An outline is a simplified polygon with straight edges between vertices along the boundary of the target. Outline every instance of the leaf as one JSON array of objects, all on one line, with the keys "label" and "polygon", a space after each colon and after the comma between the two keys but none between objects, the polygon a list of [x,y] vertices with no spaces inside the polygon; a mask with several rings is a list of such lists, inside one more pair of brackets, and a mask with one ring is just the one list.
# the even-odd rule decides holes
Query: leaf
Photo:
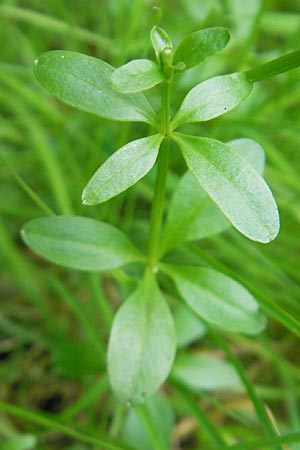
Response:
[{"label": "leaf", "polygon": [[218,27],[209,28],[194,32],[181,41],[175,52],[174,59],[174,64],[181,62],[183,62],[187,69],[196,66],[208,57],[216,53],[226,47],[230,39],[230,33],[226,28]]},{"label": "leaf", "polygon": [[156,436],[156,440],[161,444],[159,448],[166,449],[171,448],[171,442],[172,432],[174,425],[174,414],[170,402],[165,398],[159,395],[155,395],[147,401],[146,405],[139,406],[129,409],[124,422],[124,427],[121,440],[132,448],[139,450],[153,450],[154,442],[153,438],[149,432],[148,423],[143,420],[145,416],[151,424],[152,429]]},{"label": "leaf", "polygon": [[160,144],[164,138],[163,135],[157,134],[152,136],[133,141],[122,147],[105,161],[98,169],[89,181],[84,190],[82,196],[83,203],[87,205],[95,205],[106,201],[124,191],[133,185],[147,174],[153,166],[156,160],[158,153]]},{"label": "leaf", "polygon": [[70,268],[88,271],[95,271],[106,270],[118,267],[134,261],[139,261],[142,257],[138,251],[123,233],[111,225],[90,218],[75,216],[57,216],[53,217],[46,217],[34,219],[25,224],[21,232],[23,239],[28,246],[39,255],[52,262]]},{"label": "leaf", "polygon": [[[161,254],[164,254],[181,243],[205,238],[221,232],[229,228],[231,225],[217,205],[211,200],[207,194],[201,187],[199,183],[189,170],[187,171],[180,180],[173,194],[170,204],[169,212],[161,244]],[[240,153],[252,166],[259,174],[263,174],[265,159],[264,152],[260,145],[254,140],[246,138],[242,138],[228,142],[229,145]]]},{"label": "leaf", "polygon": [[242,385],[239,377],[233,366],[226,361],[210,356],[205,356],[193,354],[181,354],[175,361],[172,371],[172,378],[181,382],[195,392],[199,394],[199,390],[210,391],[223,390],[238,391],[242,391]]},{"label": "leaf", "polygon": [[197,85],[188,93],[172,121],[172,130],[186,123],[192,122],[205,121],[215,118],[233,109],[249,95],[253,87],[253,83],[249,81],[248,77],[241,73],[233,73],[233,74],[218,76],[207,80]]},{"label": "leaf", "polygon": [[17,435],[11,438],[7,441],[3,443],[2,441],[3,446],[1,450],[32,450],[36,447],[37,443],[37,439],[35,436],[27,434],[22,434],[24,435]]},{"label": "leaf", "polygon": [[110,337],[108,353],[108,368],[111,385],[116,395],[121,401],[132,404],[142,403],[155,392],[168,376],[175,355],[176,339],[173,320],[167,304],[162,295],[154,279],[145,278],[138,288],[132,295],[121,307],[115,317]]},{"label": "leaf", "polygon": [[151,40],[153,48],[155,52],[156,58],[159,64],[161,64],[161,55],[164,49],[167,48],[173,48],[173,46],[170,38],[166,32],[161,28],[157,26],[154,26],[151,31]]},{"label": "leaf", "polygon": [[235,228],[250,239],[264,243],[271,241],[275,238],[279,230],[279,217],[277,207],[271,191],[264,180],[242,156],[233,148],[214,139],[196,137],[175,133],[173,137],[180,147],[189,168],[202,187],[220,208]]},{"label": "leaf", "polygon": [[212,269],[200,267],[190,266],[169,265],[163,264],[161,269],[172,278],[181,296],[195,313],[208,322],[227,331],[244,333],[252,335],[256,334],[262,331],[267,323],[264,314],[259,310],[259,306],[254,298],[244,287],[234,280]]},{"label": "leaf", "polygon": [[138,92],[149,89],[164,81],[164,77],[157,63],[146,59],[137,59],[139,60],[134,60],[120,67],[113,72],[111,79],[114,87],[119,91],[125,93],[131,93]]},{"label": "leaf", "polygon": [[112,88],[111,78],[114,68],[105,62],[99,59],[75,52],[55,50],[43,54],[35,60],[34,69],[34,73],[40,84],[56,97],[67,104],[77,108],[112,120],[123,121],[140,121],[152,124],[156,122],[155,115],[150,105],[142,94],[122,94]]},{"label": "leaf", "polygon": [[177,347],[183,347],[187,346],[203,337],[206,333],[206,327],[201,321],[198,316],[185,305],[181,304],[175,309],[173,317],[176,331],[177,341]]}]

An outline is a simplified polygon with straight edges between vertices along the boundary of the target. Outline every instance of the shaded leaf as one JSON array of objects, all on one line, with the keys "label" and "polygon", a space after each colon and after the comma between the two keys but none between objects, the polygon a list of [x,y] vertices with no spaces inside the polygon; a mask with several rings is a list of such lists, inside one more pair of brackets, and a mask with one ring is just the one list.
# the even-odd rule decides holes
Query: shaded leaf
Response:
[{"label": "shaded leaf", "polygon": [[253,87],[253,83],[249,81],[248,77],[241,73],[233,73],[231,74],[214,77],[199,84],[192,88],[183,101],[171,124],[173,130],[178,127],[186,123],[192,122],[205,121],[215,118],[233,109],[249,95]]},{"label": "shaded leaf", "polygon": [[186,306],[183,304],[178,306],[175,310],[173,314],[176,333],[177,339],[177,347],[184,347],[198,340],[203,337],[206,333],[206,327],[201,321],[197,315]]},{"label": "shaded leaf", "polygon": [[129,143],[122,147],[105,161],[95,173],[89,181],[84,190],[82,196],[83,203],[87,205],[95,205],[106,201],[124,191],[133,185],[148,173],[155,163],[158,153],[160,144],[163,139],[162,135],[157,134],[152,136],[136,140]]},{"label": "shaded leaf", "polygon": [[144,59],[137,59],[139,60],[134,60],[120,67],[113,72],[111,79],[114,87],[119,91],[125,93],[131,93],[138,92],[149,89],[160,83],[164,80],[164,77],[160,70],[158,64],[150,60]]},{"label": "shaded leaf", "polygon": [[111,385],[116,395],[121,401],[132,404],[142,403],[157,390],[167,377],[174,359],[176,344],[176,338],[173,320],[167,304],[162,295],[154,279],[145,278],[133,295],[122,305],[115,317],[110,337],[108,353],[108,368]]},{"label": "shaded leaf", "polygon": [[52,262],[70,268],[91,271],[97,271],[110,269],[118,267],[134,261],[138,261],[142,258],[139,252],[122,232],[113,226],[90,218],[75,216],[58,216],[50,217],[36,218],[25,224],[21,232],[23,239],[27,245],[39,255]]},{"label": "shaded leaf", "polygon": [[205,356],[193,354],[182,354],[176,358],[171,374],[173,379],[180,381],[192,390],[197,393],[202,390],[209,391],[223,390],[238,391],[242,391],[242,385],[239,377],[233,366],[226,361],[210,356]]},{"label": "shaded leaf", "polygon": [[180,43],[175,51],[174,60],[174,64],[181,62],[183,62],[187,69],[195,66],[199,64],[208,57],[216,53],[226,47],[230,39],[230,33],[226,28],[218,27],[213,27],[205,29],[195,32],[185,37]]},{"label": "shaded leaf", "polygon": [[233,226],[250,239],[261,242],[266,243],[274,239],[279,232],[279,217],[277,207],[271,191],[265,181],[241,155],[232,147],[213,139],[190,136],[175,133],[173,137],[180,147],[187,164],[190,170],[203,188],[219,207],[231,222]]},{"label": "shaded leaf", "polygon": [[259,309],[259,305],[251,294],[241,285],[234,280],[214,270],[202,267],[169,265],[163,264],[161,269],[165,272],[172,278],[181,296],[188,304],[193,311],[208,322],[227,331],[236,332],[240,332],[248,334],[256,334],[260,332],[264,329],[266,322],[265,316]]},{"label": "shaded leaf", "polygon": [[155,115],[145,97],[141,94],[121,94],[112,87],[111,78],[114,68],[105,62],[99,59],[75,52],[55,50],[40,55],[35,61],[34,68],[34,72],[37,79],[43,87],[60,100],[79,109],[113,120],[124,121],[140,121],[152,124],[155,123]]}]

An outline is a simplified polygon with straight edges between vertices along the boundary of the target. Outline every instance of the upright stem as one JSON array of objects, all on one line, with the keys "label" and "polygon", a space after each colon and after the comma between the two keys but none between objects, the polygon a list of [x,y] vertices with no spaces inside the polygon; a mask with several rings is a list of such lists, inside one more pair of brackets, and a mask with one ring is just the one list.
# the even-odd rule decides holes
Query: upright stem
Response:
[{"label": "upright stem", "polygon": [[148,264],[151,269],[155,270],[159,254],[159,247],[163,216],[166,182],[168,170],[169,153],[170,115],[170,81],[166,81],[163,85],[162,100],[163,134],[165,134],[165,138],[160,148],[158,156],[156,180],[150,220],[149,246],[148,247]]}]

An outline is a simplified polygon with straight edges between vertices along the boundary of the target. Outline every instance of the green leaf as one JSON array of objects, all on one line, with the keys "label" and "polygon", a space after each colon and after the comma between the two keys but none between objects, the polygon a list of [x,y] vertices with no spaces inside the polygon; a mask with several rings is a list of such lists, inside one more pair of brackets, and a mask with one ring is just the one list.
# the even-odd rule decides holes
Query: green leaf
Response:
[{"label": "green leaf", "polygon": [[162,270],[172,278],[180,294],[193,311],[208,322],[227,331],[244,333],[252,335],[256,334],[262,331],[266,324],[266,319],[263,313],[259,310],[259,306],[253,296],[241,285],[234,280],[212,269],[192,266],[180,266],[161,264]]},{"label": "green leaf", "polygon": [[179,381],[184,384],[192,390],[197,393],[202,390],[207,391],[225,390],[236,391],[242,391],[242,385],[239,377],[233,366],[226,361],[208,355],[182,354],[175,361],[171,374],[174,379]]},{"label": "green leaf", "polygon": [[14,436],[4,443],[2,442],[3,445],[2,450],[32,450],[36,447],[37,443],[37,439],[35,436],[27,434],[26,436],[25,434],[23,435]]},{"label": "green leaf", "polygon": [[[199,183],[189,170],[187,171],[180,180],[171,199],[169,212],[161,244],[161,254],[164,254],[181,243],[201,239],[221,232],[232,226],[217,205],[211,200],[207,194],[201,187]],[[241,138],[228,142],[229,145],[240,153],[252,166],[259,174],[263,174],[265,159],[263,148],[256,141],[246,138]]]},{"label": "green leaf", "polygon": [[152,124],[156,122],[155,115],[150,105],[142,94],[122,94],[112,88],[111,78],[114,68],[105,62],[99,59],[75,52],[55,50],[43,54],[35,60],[34,71],[36,77],[40,84],[56,97],[67,104],[77,108],[112,120],[123,121],[140,121]]},{"label": "green leaf", "polygon": [[158,63],[161,64],[161,55],[164,49],[169,48],[173,48],[172,42],[170,38],[166,32],[161,28],[157,26],[154,26],[151,31],[151,40],[153,48],[155,52],[156,58]]},{"label": "green leaf", "polygon": [[250,239],[264,243],[269,242],[275,238],[279,230],[279,217],[277,207],[272,194],[267,184],[251,165],[232,147],[213,139],[191,136],[175,133],[173,137],[180,147],[189,168],[202,187],[219,207],[231,222],[233,226]]},{"label": "green leaf", "polygon": [[226,28],[218,27],[209,28],[194,32],[181,41],[175,52],[174,59],[174,64],[181,62],[183,62],[187,69],[196,66],[208,57],[216,53],[226,47],[230,39],[230,33]]},{"label": "green leaf", "polygon": [[108,368],[111,385],[116,395],[121,401],[132,404],[142,403],[157,390],[167,377],[174,359],[176,344],[176,338],[173,320],[167,304],[160,292],[154,278],[145,278],[133,294],[121,307],[115,317],[110,337],[108,353]]},{"label": "green leaf", "polygon": [[157,63],[146,59],[137,59],[139,60],[134,60],[120,67],[113,72],[111,79],[114,87],[119,91],[125,93],[131,93],[143,91],[149,89],[164,81],[164,77]]},{"label": "green leaf", "polygon": [[95,205],[106,201],[124,191],[133,185],[147,174],[153,166],[157,157],[160,144],[163,139],[163,135],[157,134],[152,136],[133,141],[122,147],[105,161],[95,173],[89,181],[84,190],[82,196],[83,203],[87,205]]},{"label": "green leaf", "polygon": [[192,122],[205,121],[215,118],[233,109],[249,95],[254,84],[249,80],[247,76],[241,73],[231,73],[233,74],[218,76],[207,80],[197,85],[188,93],[172,121],[172,130],[186,123]]},{"label": "green leaf", "polygon": [[180,304],[175,310],[173,315],[177,339],[177,346],[178,348],[187,346],[203,337],[206,333],[206,327],[201,321],[197,315],[192,311],[184,304]]},{"label": "green leaf", "polygon": [[[127,416],[125,417],[123,433],[122,434],[122,441],[133,448],[140,450],[153,450],[154,446],[154,441],[153,434],[156,434],[156,441],[161,445],[157,448],[167,449],[171,448],[171,442],[172,432],[174,425],[174,414],[170,402],[165,398],[159,395],[155,395],[147,401],[145,405],[134,407],[128,410]],[[149,432],[149,421],[151,425],[151,432]],[[147,417],[147,421],[145,421],[144,417]]]},{"label": "green leaf", "polygon": [[57,216],[33,219],[24,226],[21,232],[23,239],[28,246],[39,255],[52,262],[66,267],[80,270],[95,271],[106,270],[118,267],[134,261],[138,261],[142,258],[139,252],[122,232],[110,225],[90,218],[75,216]]}]

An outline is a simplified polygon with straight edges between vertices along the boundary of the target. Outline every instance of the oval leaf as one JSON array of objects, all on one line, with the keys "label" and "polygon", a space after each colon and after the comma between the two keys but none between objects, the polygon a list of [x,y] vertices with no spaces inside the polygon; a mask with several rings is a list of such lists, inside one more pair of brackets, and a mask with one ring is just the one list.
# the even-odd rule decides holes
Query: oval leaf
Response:
[{"label": "oval leaf", "polygon": [[108,368],[111,385],[116,395],[121,401],[132,404],[142,403],[157,390],[167,377],[174,359],[176,344],[176,338],[173,320],[167,304],[160,292],[155,280],[143,280],[143,281],[134,293],[121,307],[115,317],[110,337],[108,353]]},{"label": "oval leaf", "polygon": [[156,160],[160,144],[163,139],[162,135],[157,134],[152,136],[134,141],[122,147],[105,161],[92,177],[83,191],[82,198],[83,203],[87,205],[94,205],[104,202],[129,188],[146,175],[153,166]]},{"label": "oval leaf", "polygon": [[75,216],[57,216],[55,217],[47,217],[34,219],[26,224],[21,231],[22,236],[26,244],[39,255],[52,262],[70,268],[88,271],[96,271],[112,269],[134,261],[138,261],[142,258],[139,252],[122,232],[110,225],[90,218]]},{"label": "oval leaf", "polygon": [[199,340],[205,335],[207,331],[206,327],[195,313],[182,302],[175,310],[173,315],[177,339],[177,348],[185,347]]},{"label": "oval leaf", "polygon": [[189,35],[180,43],[175,52],[174,59],[174,64],[181,62],[185,63],[187,69],[195,66],[199,64],[208,57],[216,53],[226,47],[230,39],[230,33],[226,28],[218,27],[212,27],[198,31],[197,31]]},{"label": "oval leaf", "polygon": [[173,48],[172,42],[170,38],[166,32],[161,28],[157,26],[154,26],[151,31],[151,40],[153,48],[155,52],[156,58],[158,63],[161,64],[161,55],[164,49],[167,48]]},{"label": "oval leaf", "polygon": [[[190,171],[183,175],[176,188],[172,197],[166,225],[161,244],[161,252],[164,254],[181,243],[201,239],[221,232],[232,226],[217,205],[213,202],[202,188]],[[258,173],[262,175],[264,170],[265,158],[263,149],[258,143],[251,139],[245,138],[240,138],[227,143],[240,153],[252,166]]]},{"label": "oval leaf", "polygon": [[160,70],[158,64],[150,60],[144,59],[137,59],[139,60],[134,60],[120,67],[113,72],[111,79],[114,87],[119,91],[125,93],[131,93],[138,92],[149,89],[164,81],[164,77]]},{"label": "oval leaf", "polygon": [[189,168],[200,184],[228,218],[234,227],[250,239],[264,243],[269,242],[275,238],[279,230],[279,217],[277,207],[271,191],[265,181],[241,155],[235,149],[216,140],[184,135],[175,133],[173,137],[180,147]]},{"label": "oval leaf", "polygon": [[67,104],[77,108],[100,116],[104,118],[121,121],[140,121],[152,124],[155,124],[155,115],[145,97],[141,94],[128,95],[120,93],[113,88],[111,82],[111,78],[114,68],[105,62],[99,59],[75,52],[55,50],[43,54],[35,60],[34,71],[36,77],[40,84],[56,97]]},{"label": "oval leaf", "polygon": [[223,114],[233,109],[249,95],[253,87],[253,83],[249,81],[248,77],[241,73],[235,73],[227,75],[219,76],[207,80],[195,86],[186,96],[180,108],[172,121],[172,130],[186,123],[202,121],[207,121]]},{"label": "oval leaf", "polygon": [[233,332],[240,332],[252,335],[261,332],[264,328],[266,324],[266,319],[263,313],[259,311],[259,306],[251,294],[242,286],[234,280],[214,270],[200,267],[167,265],[164,264],[161,269],[168,274],[173,280],[181,296],[188,304],[193,311],[208,322],[225,330]]},{"label": "oval leaf", "polygon": [[223,390],[238,391],[242,391],[242,385],[239,376],[233,367],[229,362],[210,356],[191,354],[181,354],[176,360],[172,372],[172,378],[179,381],[184,384],[192,390],[197,393],[202,390],[209,391]]}]

